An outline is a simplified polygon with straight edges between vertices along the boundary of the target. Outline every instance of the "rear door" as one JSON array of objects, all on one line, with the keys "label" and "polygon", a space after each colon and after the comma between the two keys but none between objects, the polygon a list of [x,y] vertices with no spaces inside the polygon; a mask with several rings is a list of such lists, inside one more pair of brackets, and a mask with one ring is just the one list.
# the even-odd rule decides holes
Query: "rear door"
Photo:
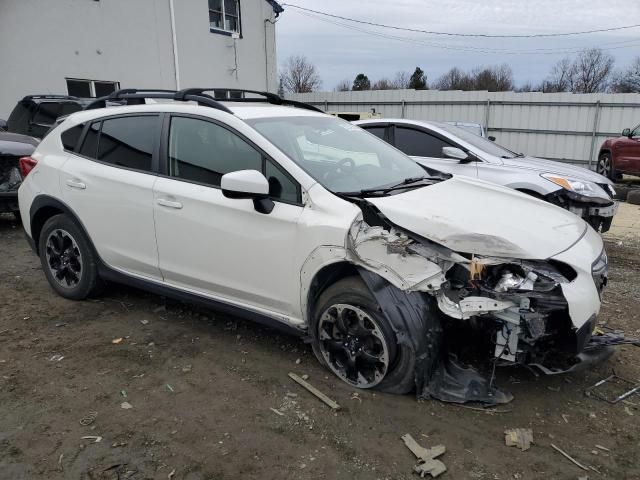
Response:
[{"label": "rear door", "polygon": [[161,122],[159,114],[133,114],[105,118],[84,126],[82,143],[74,148],[73,143],[76,132],[63,132],[61,136],[65,149],[73,151],[62,168],[61,179],[64,200],[78,216],[89,234],[102,260],[115,269],[147,278],[159,280],[161,276],[158,266],[158,258],[153,215],[153,186],[157,178],[159,139]]},{"label": "rear door", "polygon": [[[165,128],[163,172],[154,189],[156,231],[161,269],[167,284],[202,293],[233,304],[240,304],[286,315],[292,315],[292,306],[299,301],[299,272],[294,267],[298,222],[303,210],[300,185],[278,165],[245,138],[223,125],[202,117],[173,115]],[[273,211],[268,214],[257,213],[252,200],[225,198],[220,188],[221,177],[226,173],[248,169],[262,171],[269,181],[271,198],[276,202]]]},{"label": "rear door", "polygon": [[618,140],[616,146],[618,151],[616,157],[616,169],[627,173],[636,174],[640,174],[640,125],[638,125],[632,132],[629,138],[622,138]]},{"label": "rear door", "polygon": [[477,162],[473,161],[469,162],[462,162],[459,160],[449,158],[445,158],[442,152],[443,147],[459,147],[440,136],[421,128],[421,129],[404,126],[396,125],[392,132],[393,139],[392,144],[401,151],[410,156],[420,158],[415,158],[418,162],[427,166],[443,172],[468,176],[477,177]]}]

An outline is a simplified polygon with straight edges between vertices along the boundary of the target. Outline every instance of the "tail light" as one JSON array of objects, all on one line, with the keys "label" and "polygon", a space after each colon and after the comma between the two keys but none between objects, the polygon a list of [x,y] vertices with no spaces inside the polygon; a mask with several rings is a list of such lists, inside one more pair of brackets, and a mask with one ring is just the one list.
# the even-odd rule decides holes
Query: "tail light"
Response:
[{"label": "tail light", "polygon": [[19,169],[23,179],[30,173],[37,164],[37,160],[36,160],[29,156],[19,158]]}]

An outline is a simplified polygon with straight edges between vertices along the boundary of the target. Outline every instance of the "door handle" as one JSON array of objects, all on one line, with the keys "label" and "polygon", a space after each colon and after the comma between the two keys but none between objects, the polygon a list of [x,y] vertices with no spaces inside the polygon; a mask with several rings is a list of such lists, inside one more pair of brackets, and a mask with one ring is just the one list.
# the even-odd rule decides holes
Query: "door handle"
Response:
[{"label": "door handle", "polygon": [[86,189],[86,184],[82,182],[70,179],[69,179],[67,180],[66,181],[66,185],[72,188],[81,189]]},{"label": "door handle", "polygon": [[181,209],[184,207],[183,206],[181,202],[173,201],[166,199],[162,198],[158,198],[157,200],[157,204],[165,207],[177,209]]}]

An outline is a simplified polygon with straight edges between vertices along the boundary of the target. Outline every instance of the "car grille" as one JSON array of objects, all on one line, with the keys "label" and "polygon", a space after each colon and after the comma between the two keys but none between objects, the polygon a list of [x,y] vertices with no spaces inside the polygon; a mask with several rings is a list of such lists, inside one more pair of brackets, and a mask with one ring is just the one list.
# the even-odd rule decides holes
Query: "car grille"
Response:
[{"label": "car grille", "polygon": [[602,293],[607,284],[608,276],[608,258],[606,253],[604,249],[603,249],[600,255],[592,265],[592,276],[600,297],[602,296]]}]

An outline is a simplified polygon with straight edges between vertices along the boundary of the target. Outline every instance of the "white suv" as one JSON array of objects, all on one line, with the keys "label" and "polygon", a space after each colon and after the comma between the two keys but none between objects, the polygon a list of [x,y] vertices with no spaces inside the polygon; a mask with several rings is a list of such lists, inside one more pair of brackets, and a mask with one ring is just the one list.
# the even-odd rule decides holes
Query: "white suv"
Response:
[{"label": "white suv", "polygon": [[357,387],[405,393],[418,386],[418,395],[463,401],[475,396],[496,398],[491,386],[456,398],[443,378],[468,377],[468,369],[453,371],[445,353],[470,347],[462,338],[491,349],[485,353],[494,363],[524,363],[552,367],[552,359],[566,358],[565,368],[588,346],[607,276],[607,261],[601,238],[587,223],[567,211],[518,192],[470,178],[445,175],[435,177],[398,150],[356,126],[307,105],[285,101],[274,95],[232,91],[243,97],[218,101],[202,88],[178,92],[120,91],[110,97],[114,102],[135,103],[154,97],[155,103],[92,109],[69,115],[44,138],[28,163],[32,168],[19,190],[20,209],[26,234],[54,291],[67,298],[81,300],[94,293],[103,280],[122,282],[178,298],[200,301],[269,324],[287,328],[310,340],[317,357],[341,379]]}]

